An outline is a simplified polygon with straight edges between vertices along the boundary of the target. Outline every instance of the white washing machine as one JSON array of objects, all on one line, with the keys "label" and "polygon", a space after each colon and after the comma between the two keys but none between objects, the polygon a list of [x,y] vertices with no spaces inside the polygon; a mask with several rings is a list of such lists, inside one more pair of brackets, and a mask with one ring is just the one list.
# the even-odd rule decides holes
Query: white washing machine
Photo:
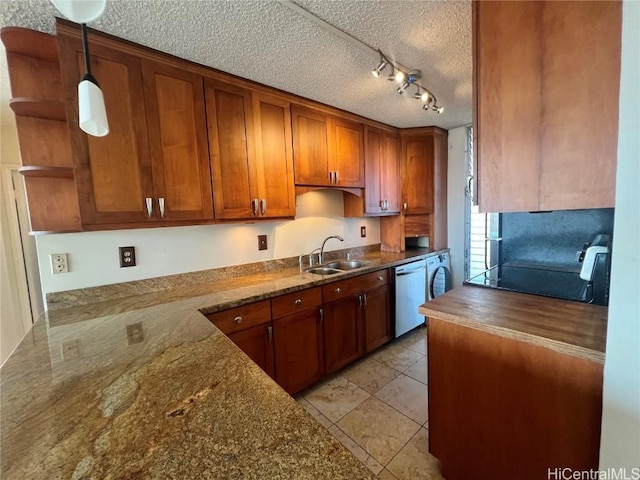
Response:
[{"label": "white washing machine", "polygon": [[452,288],[451,277],[451,269],[449,253],[447,252],[441,254],[433,255],[427,258],[427,300],[431,300],[443,294]]}]

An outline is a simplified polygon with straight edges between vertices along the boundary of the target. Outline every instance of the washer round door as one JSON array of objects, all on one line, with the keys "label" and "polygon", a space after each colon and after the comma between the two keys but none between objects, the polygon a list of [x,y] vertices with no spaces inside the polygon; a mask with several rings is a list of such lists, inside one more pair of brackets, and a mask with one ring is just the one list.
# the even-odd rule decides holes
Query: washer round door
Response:
[{"label": "washer round door", "polygon": [[431,284],[431,297],[435,298],[443,294],[451,289],[451,275],[449,270],[446,266],[441,266],[434,272]]}]

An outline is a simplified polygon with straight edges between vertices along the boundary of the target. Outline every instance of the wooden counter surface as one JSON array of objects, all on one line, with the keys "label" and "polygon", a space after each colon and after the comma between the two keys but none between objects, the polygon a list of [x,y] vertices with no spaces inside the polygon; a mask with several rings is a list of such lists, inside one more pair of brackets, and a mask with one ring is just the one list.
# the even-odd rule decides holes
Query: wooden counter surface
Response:
[{"label": "wooden counter surface", "polygon": [[533,295],[523,294],[487,288],[464,285],[456,288],[439,297],[420,306],[418,311],[423,315],[485,331],[501,336],[546,347],[559,352],[604,364],[606,339],[607,317],[607,307],[598,306]]}]

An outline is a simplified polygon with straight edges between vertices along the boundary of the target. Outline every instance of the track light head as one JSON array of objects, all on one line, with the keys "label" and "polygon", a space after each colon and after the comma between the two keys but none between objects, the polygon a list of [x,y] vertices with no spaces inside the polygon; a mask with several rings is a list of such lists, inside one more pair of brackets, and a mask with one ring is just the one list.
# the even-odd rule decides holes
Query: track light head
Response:
[{"label": "track light head", "polygon": [[444,110],[444,107],[440,106],[441,107],[438,107],[434,105],[433,109],[439,114],[442,114]]},{"label": "track light head", "polygon": [[375,78],[379,78],[380,75],[382,71],[388,64],[388,62],[382,57],[378,66],[373,69],[372,70],[372,74]]}]

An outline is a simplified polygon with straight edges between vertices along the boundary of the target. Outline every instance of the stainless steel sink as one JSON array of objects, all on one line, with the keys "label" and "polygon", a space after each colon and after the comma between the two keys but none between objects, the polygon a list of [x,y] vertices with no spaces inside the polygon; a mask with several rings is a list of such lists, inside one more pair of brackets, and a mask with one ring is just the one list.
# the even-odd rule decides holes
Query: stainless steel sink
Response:
[{"label": "stainless steel sink", "polygon": [[344,260],[340,261],[335,261],[327,263],[324,266],[327,268],[336,269],[345,271],[347,270],[351,270],[364,267],[369,265],[369,263],[361,261],[353,260]]},{"label": "stainless steel sink", "polygon": [[318,267],[314,267],[305,269],[304,271],[308,273],[311,273],[321,275],[331,275],[341,273],[344,271],[335,268],[331,268],[327,266],[320,266]]}]

